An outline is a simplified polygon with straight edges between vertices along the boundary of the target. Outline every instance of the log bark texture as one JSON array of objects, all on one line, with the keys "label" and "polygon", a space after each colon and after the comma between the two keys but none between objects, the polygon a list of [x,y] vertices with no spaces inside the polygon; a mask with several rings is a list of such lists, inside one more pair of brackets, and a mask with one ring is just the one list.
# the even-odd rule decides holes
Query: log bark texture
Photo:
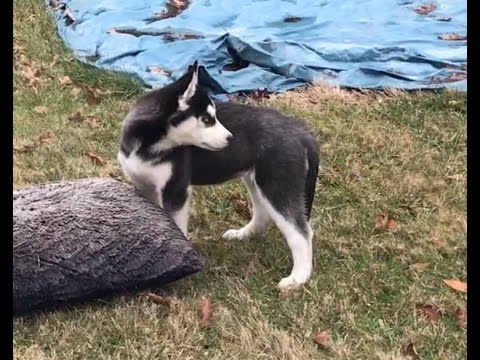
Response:
[{"label": "log bark texture", "polygon": [[85,300],[109,294],[171,282],[201,270],[202,263],[194,249],[169,216],[160,208],[135,192],[131,186],[113,179],[85,179],[74,181],[44,184],[13,192],[13,310],[15,315],[41,309],[46,309],[67,303]]}]

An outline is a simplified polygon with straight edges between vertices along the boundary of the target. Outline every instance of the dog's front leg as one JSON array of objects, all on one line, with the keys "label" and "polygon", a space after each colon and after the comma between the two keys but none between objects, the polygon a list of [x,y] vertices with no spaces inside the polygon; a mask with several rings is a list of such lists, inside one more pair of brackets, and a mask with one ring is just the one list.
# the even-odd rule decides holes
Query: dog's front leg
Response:
[{"label": "dog's front leg", "polygon": [[169,212],[176,224],[185,236],[188,238],[188,223],[190,210],[190,206],[192,194],[192,190],[190,186],[184,190],[181,194],[176,194],[174,198],[167,196],[168,202],[171,204],[168,204]]}]

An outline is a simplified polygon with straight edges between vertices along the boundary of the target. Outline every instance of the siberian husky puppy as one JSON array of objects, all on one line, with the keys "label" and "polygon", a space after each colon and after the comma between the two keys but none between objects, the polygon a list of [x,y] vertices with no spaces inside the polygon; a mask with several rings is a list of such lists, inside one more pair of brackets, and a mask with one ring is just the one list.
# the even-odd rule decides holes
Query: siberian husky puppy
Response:
[{"label": "siberian husky puppy", "polygon": [[312,242],[313,232],[309,222],[319,166],[319,143],[310,129],[301,121],[284,115],[272,109],[232,103],[214,103],[198,82],[198,67],[196,61],[181,78],[165,87],[151,91],[139,99],[123,121],[118,159],[125,175],[129,178],[139,192],[166,210],[186,236],[192,185],[208,185],[219,184],[235,178],[241,177],[249,192],[253,213],[251,221],[241,229],[230,229],[222,236],[227,239],[245,239],[261,232],[273,221],[285,238],[292,253],[293,267],[290,275],[282,279],[278,285],[281,289],[290,289],[298,287],[308,281],[312,273]]}]

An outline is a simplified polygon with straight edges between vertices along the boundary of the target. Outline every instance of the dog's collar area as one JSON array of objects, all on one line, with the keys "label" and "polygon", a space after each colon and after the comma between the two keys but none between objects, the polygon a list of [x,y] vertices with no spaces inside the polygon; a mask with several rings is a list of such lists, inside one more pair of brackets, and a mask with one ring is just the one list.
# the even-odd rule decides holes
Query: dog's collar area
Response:
[{"label": "dog's collar area", "polygon": [[152,162],[152,165],[156,165],[161,163],[167,160],[167,158],[179,147],[177,146],[174,146],[159,150],[153,150],[150,148],[145,149],[139,148],[141,149],[137,150],[137,154],[141,160],[148,162]]}]

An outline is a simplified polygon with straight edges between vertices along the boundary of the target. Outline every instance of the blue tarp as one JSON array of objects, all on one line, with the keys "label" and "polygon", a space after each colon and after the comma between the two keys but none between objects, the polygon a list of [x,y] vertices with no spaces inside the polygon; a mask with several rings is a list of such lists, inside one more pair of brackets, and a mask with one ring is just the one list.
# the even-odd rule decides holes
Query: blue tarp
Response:
[{"label": "blue tarp", "polygon": [[[424,2],[402,0],[191,0],[185,9],[172,17],[162,18],[175,8],[160,0],[70,0],[50,5],[56,20],[61,38],[79,59],[104,69],[134,74],[149,86],[156,87],[165,85],[178,78],[196,60],[205,67],[218,94],[263,89],[276,92],[290,89],[310,83],[323,83],[352,88],[382,89],[387,88],[414,89],[454,88],[466,92],[467,32],[467,0],[437,0],[426,6],[423,15],[416,11]],[[65,15],[69,12],[74,16],[73,22]],[[186,3],[181,0],[169,0],[176,4]],[[442,37],[453,38],[457,40],[446,40]]]}]

